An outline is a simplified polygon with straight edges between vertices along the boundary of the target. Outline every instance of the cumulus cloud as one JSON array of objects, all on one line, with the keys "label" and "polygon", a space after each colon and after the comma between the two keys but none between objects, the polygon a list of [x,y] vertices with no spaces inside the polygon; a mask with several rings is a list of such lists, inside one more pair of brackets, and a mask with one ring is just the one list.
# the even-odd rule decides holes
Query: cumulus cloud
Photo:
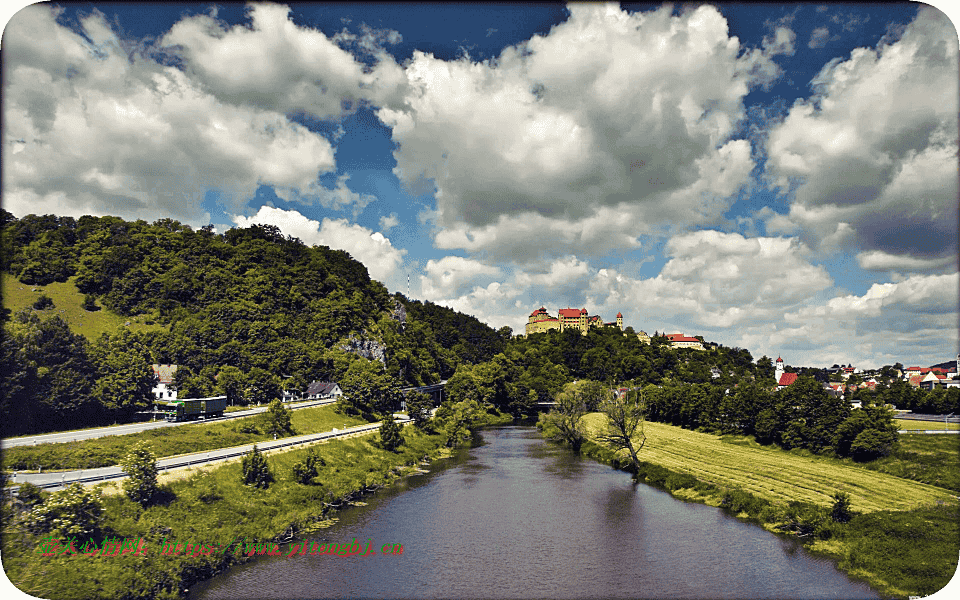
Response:
[{"label": "cumulus cloud", "polygon": [[397,213],[392,213],[386,216],[381,216],[379,220],[379,225],[382,232],[387,233],[391,229],[399,224],[399,219]]},{"label": "cumulus cloud", "polygon": [[832,285],[832,279],[823,267],[811,264],[806,256],[810,253],[803,244],[792,238],[746,238],[736,233],[705,230],[672,237],[664,250],[670,258],[657,276],[645,279],[631,279],[611,269],[599,270],[591,283],[588,298],[594,305],[614,309],[626,307],[642,315],[657,314],[660,320],[673,317],[710,329],[747,325],[753,322],[779,319],[789,307],[796,306]]},{"label": "cumulus cloud", "polygon": [[3,159],[5,207],[15,214],[52,212],[60,215],[113,214],[130,218],[172,217],[195,223],[206,223],[207,216],[200,207],[207,190],[219,190],[228,205],[238,209],[262,185],[274,186],[279,195],[300,198],[319,191],[317,175],[334,169],[334,152],[328,141],[267,107],[221,100],[176,68],[162,65],[138,51],[130,50],[96,10],[80,21],[85,36],[56,24],[58,9],[35,4],[16,13],[4,31],[4,106]]},{"label": "cumulus cloud", "polygon": [[320,118],[337,117],[364,98],[387,103],[395,92],[393,85],[401,80],[402,70],[382,48],[383,43],[396,43],[398,34],[390,35],[366,27],[360,37],[350,36],[350,40],[376,57],[375,67],[368,68],[335,42],[346,40],[343,35],[334,41],[318,30],[296,25],[289,17],[290,7],[274,4],[252,4],[247,7],[249,25],[228,26],[211,15],[198,15],[180,19],[160,41],[160,45],[172,49],[183,60],[185,71],[201,83],[203,88],[222,101],[242,106],[255,106],[284,113],[304,112]]},{"label": "cumulus cloud", "polygon": [[[405,69],[409,88],[405,107],[380,109],[379,117],[392,128],[398,177],[415,191],[436,190],[439,247],[495,251],[520,261],[584,251],[578,244],[595,242],[599,252],[611,245],[636,247],[636,230],[658,224],[714,223],[729,205],[727,198],[745,184],[753,165],[747,142],[730,139],[744,112],[742,100],[751,87],[775,78],[778,68],[760,50],[743,51],[737,39],[728,36],[726,21],[715,8],[706,5],[673,17],[669,7],[646,13],[626,13],[614,5],[572,4],[568,20],[516,47],[506,48],[497,59],[474,64],[468,57],[448,62],[417,51]],[[551,233],[533,241],[514,234],[519,229]],[[602,221],[609,236],[599,240],[597,223]]]},{"label": "cumulus cloud", "polygon": [[421,275],[421,289],[425,297],[432,300],[440,300],[462,296],[467,289],[473,289],[479,280],[488,279],[501,275],[501,270],[497,267],[484,264],[478,261],[457,256],[447,256],[437,260],[428,260],[425,270],[425,275]]},{"label": "cumulus cloud", "polygon": [[310,219],[297,211],[285,210],[269,206],[261,206],[256,215],[248,217],[240,215],[231,217],[235,224],[241,227],[247,227],[254,224],[267,224],[276,226],[285,234],[298,238],[308,245],[323,245],[348,252],[351,256],[365,265],[372,278],[387,284],[393,289],[397,289],[399,273],[406,250],[394,248],[389,239],[379,233],[341,219],[324,218],[322,222]]},{"label": "cumulus cloud", "polygon": [[898,42],[875,49],[856,48],[848,60],[835,59],[827,64],[813,81],[817,93],[809,100],[796,102],[783,122],[769,133],[768,144],[768,170],[785,189],[796,182],[789,219],[802,228],[801,237],[813,247],[856,248],[867,256],[898,256],[915,264],[946,265],[946,258],[957,254],[958,189],[957,172],[958,86],[956,32],[941,12],[921,6],[915,21],[908,26]]}]

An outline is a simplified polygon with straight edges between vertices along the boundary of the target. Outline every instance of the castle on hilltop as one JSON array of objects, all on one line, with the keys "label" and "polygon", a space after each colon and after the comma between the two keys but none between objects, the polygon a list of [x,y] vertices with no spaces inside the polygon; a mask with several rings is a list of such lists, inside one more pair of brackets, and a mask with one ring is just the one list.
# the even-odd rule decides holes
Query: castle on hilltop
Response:
[{"label": "castle on hilltop", "polygon": [[[622,331],[624,329],[622,313],[618,312],[615,322],[605,322],[597,315],[589,315],[585,308],[578,309],[572,308],[558,309],[558,316],[554,317],[543,306],[529,314],[525,332],[527,336],[534,333],[541,333],[555,329],[561,331],[568,329],[578,329],[584,336],[591,328],[608,327],[615,327]],[[637,335],[639,339],[645,343],[650,343],[650,336],[641,330]]]}]

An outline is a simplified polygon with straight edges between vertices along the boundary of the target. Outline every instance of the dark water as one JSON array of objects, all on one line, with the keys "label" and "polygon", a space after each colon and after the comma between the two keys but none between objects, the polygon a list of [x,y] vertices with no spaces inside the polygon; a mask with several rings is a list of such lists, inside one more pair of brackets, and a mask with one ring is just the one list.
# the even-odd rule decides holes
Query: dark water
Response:
[{"label": "dark water", "polygon": [[[261,558],[193,588],[191,597],[207,600],[226,598],[332,598],[355,597],[402,598],[878,598],[869,587],[849,580],[829,562],[810,557],[792,540],[781,539],[757,527],[740,522],[711,507],[677,501],[668,494],[644,485],[633,485],[628,474],[573,455],[569,450],[543,441],[533,427],[506,427],[483,430],[483,444],[430,467],[435,470],[366,499],[370,504],[341,512],[339,524],[318,534],[317,540],[344,542],[372,540],[377,556],[356,557],[312,556]],[[403,545],[401,556],[383,555],[379,550],[387,543]]]}]

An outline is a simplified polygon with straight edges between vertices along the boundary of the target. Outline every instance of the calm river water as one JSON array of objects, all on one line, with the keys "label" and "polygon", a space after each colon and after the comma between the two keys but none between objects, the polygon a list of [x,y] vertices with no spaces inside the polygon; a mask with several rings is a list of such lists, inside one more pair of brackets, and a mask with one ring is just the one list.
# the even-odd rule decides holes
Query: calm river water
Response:
[{"label": "calm river water", "polygon": [[[505,427],[482,430],[482,444],[431,466],[432,473],[408,479],[365,500],[370,504],[341,512],[339,523],[315,538],[324,542],[372,541],[376,556],[357,557],[313,556],[261,558],[193,588],[190,597],[205,600],[243,598],[685,598],[879,598],[868,586],[850,581],[828,561],[810,557],[798,544],[737,520],[712,507],[681,502],[656,489],[632,483],[628,474],[577,456],[565,448],[545,442],[533,427]],[[381,554],[383,544],[403,544],[401,556]]]}]

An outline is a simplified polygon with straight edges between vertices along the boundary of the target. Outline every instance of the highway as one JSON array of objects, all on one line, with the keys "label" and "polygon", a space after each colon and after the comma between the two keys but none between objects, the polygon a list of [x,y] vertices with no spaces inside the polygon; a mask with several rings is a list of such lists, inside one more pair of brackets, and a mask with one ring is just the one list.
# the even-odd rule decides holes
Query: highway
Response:
[{"label": "highway", "polygon": [[[0,440],[0,449],[48,443],[70,442],[97,438],[115,435],[122,435],[140,432],[163,427],[178,426],[200,423],[208,423],[250,416],[267,411],[268,407],[262,406],[247,410],[227,413],[222,417],[196,421],[168,422],[164,420],[143,422],[80,430],[14,438],[7,438]],[[286,406],[293,410],[315,406],[325,405],[335,403],[335,399],[304,402]]]},{"label": "highway", "polygon": [[[77,482],[91,485],[106,481],[122,480],[126,475],[119,466],[113,466],[90,469],[42,473],[15,473],[11,484],[15,485],[28,482],[50,491],[55,491]],[[157,460],[159,471],[185,468],[189,466],[212,464],[238,457],[251,451],[254,444],[245,445],[165,458]],[[379,422],[346,428],[341,430],[335,429],[331,431],[257,442],[258,449],[265,451],[292,446],[376,431],[380,426]],[[398,423],[404,425],[411,422],[405,415],[396,415]]]}]

